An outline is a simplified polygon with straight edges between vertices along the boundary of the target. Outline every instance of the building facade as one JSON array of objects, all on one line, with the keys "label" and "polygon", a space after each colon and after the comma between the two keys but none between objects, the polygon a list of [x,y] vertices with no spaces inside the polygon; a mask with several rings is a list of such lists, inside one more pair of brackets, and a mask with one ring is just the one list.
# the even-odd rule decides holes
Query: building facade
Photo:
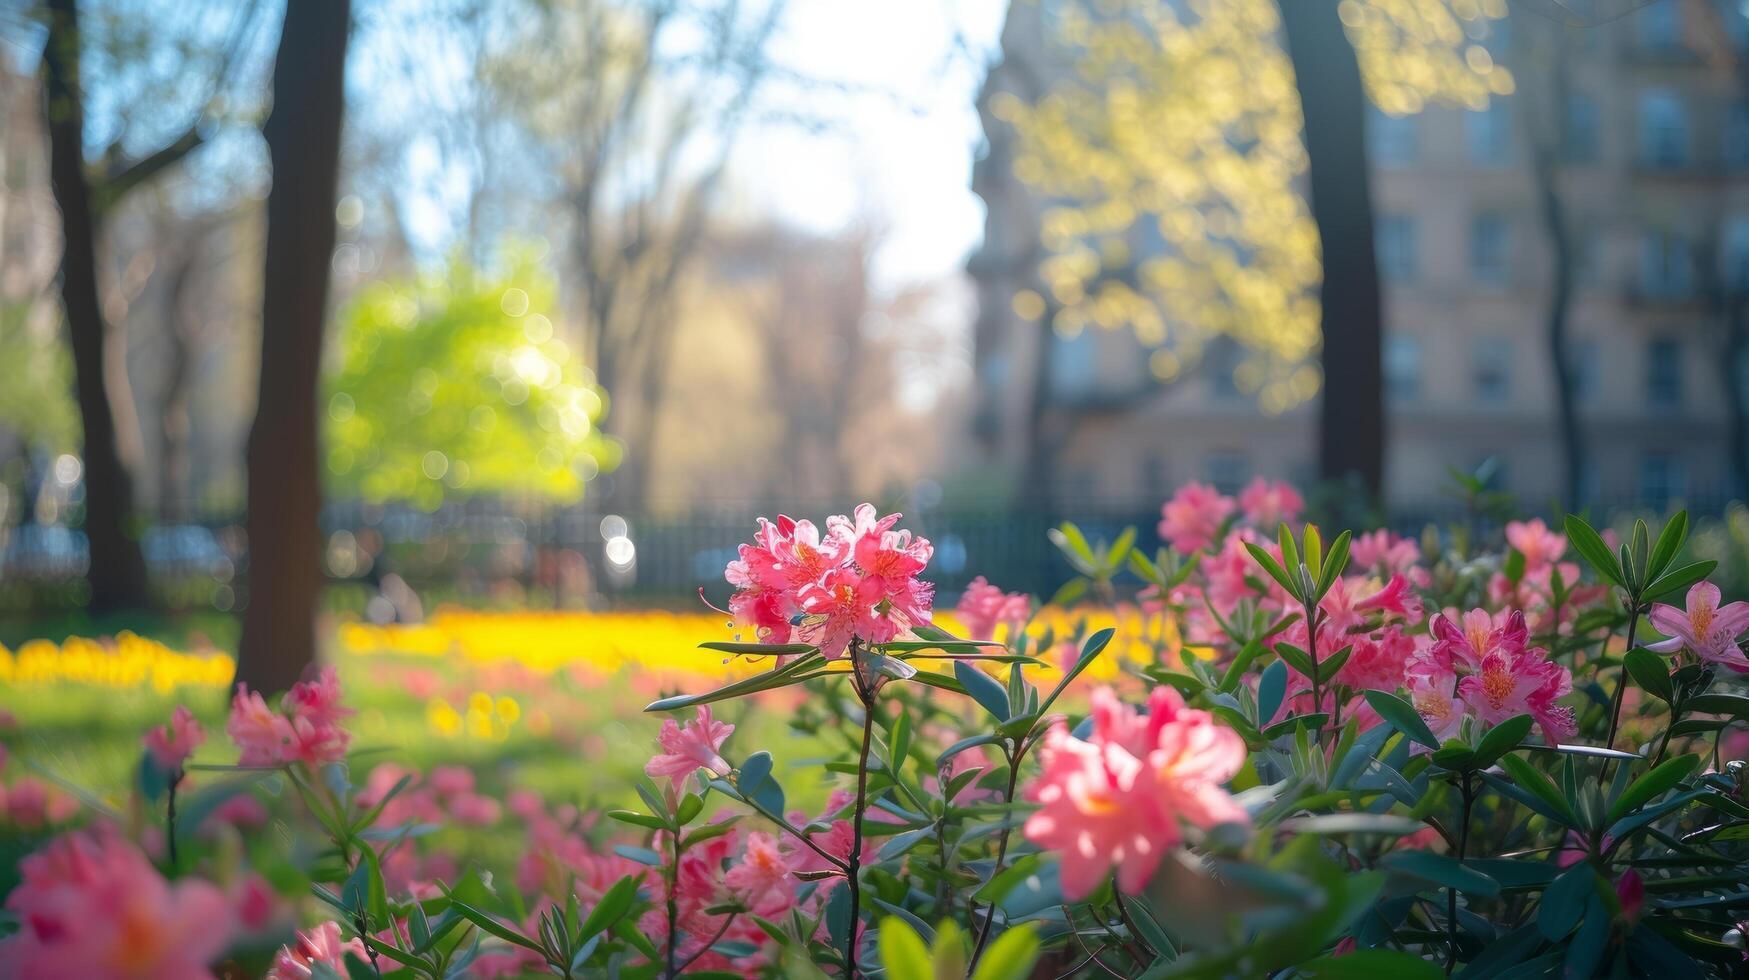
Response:
[{"label": "building facade", "polygon": [[[1386,310],[1387,494],[1395,507],[1433,506],[1449,485],[1448,466],[1468,470],[1493,457],[1496,485],[1534,507],[1553,501],[1564,486],[1547,324],[1555,271],[1531,145],[1558,126],[1553,173],[1573,245],[1569,364],[1586,457],[1580,476],[1581,497],[1594,503],[1713,506],[1740,493],[1731,464],[1732,398],[1749,380],[1728,336],[1749,292],[1749,72],[1740,67],[1748,34],[1739,5],[1659,0],[1632,16],[1566,32],[1567,71],[1555,119],[1536,119],[1527,92],[1495,98],[1484,111],[1431,107],[1412,117],[1369,113],[1376,251]],[[987,462],[1013,473],[1049,473],[1051,495],[1063,503],[1134,505],[1193,478],[1230,488],[1257,474],[1310,480],[1316,466],[1312,406],[1268,417],[1232,381],[1238,352],[1215,345],[1198,369],[1169,384],[1155,381],[1146,367],[1148,353],[1128,331],[1090,331],[1066,342],[1014,308],[1013,296],[1036,285],[1040,203],[1013,177],[1014,132],[987,109],[998,92],[1036,99],[1066,62],[1052,47],[1047,4],[1014,4],[1003,37],[1003,59],[990,73],[982,103],[988,145],[973,181],[988,207],[987,242],[968,264],[981,301],[975,361],[979,395],[972,438]],[[1485,46],[1527,84],[1542,65],[1506,21],[1494,21]],[[1051,465],[1039,467],[1033,443],[1043,438]]]}]

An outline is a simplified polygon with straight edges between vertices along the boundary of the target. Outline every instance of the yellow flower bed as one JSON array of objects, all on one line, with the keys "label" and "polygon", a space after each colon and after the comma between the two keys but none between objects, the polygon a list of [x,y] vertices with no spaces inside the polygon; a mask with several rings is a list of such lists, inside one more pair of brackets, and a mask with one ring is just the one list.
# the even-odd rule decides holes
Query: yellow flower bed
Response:
[{"label": "yellow flower bed", "polygon": [[[769,658],[732,657],[699,647],[700,642],[738,638],[716,613],[626,612],[486,612],[443,608],[422,624],[381,626],[353,621],[339,625],[336,652],[342,657],[404,656],[457,659],[478,664],[514,663],[541,674],[578,666],[605,674],[627,672],[718,681],[770,669]],[[61,644],[48,640],[29,640],[13,652],[0,645],[0,681],[17,688],[68,683],[115,688],[151,688],[164,693],[183,686],[225,688],[230,682],[235,661],[227,652],[180,652],[158,641],[124,631],[110,641],[71,636]],[[1087,633],[1112,625],[1119,633],[1107,653],[1088,671],[1089,680],[1115,678],[1121,661],[1149,662],[1157,649],[1178,650],[1176,627],[1128,606],[1114,610],[1042,610],[1028,630],[1036,643],[1032,652],[1049,665],[1029,671],[1040,681],[1051,682],[1074,653],[1062,645],[1081,626]],[[433,719],[441,727],[482,727],[457,710],[454,718]],[[955,634],[962,629],[950,613],[943,612],[937,623]],[[950,670],[945,662],[927,662],[929,669]],[[1035,646],[1048,636],[1054,641],[1049,649]]]},{"label": "yellow flower bed", "polygon": [[109,642],[74,636],[59,644],[43,639],[27,641],[14,652],[0,645],[0,681],[15,688],[70,683],[124,689],[149,687],[164,693],[184,686],[227,687],[235,670],[232,657],[220,652],[190,653],[177,651],[160,642],[123,630]]}]

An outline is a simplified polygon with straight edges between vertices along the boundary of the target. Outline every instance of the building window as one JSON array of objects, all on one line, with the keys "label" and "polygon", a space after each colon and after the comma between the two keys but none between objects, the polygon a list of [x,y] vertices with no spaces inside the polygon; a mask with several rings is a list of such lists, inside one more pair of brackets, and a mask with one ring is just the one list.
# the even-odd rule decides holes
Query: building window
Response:
[{"label": "building window", "polygon": [[1679,407],[1682,400],[1682,348],[1678,341],[1667,338],[1655,338],[1648,342],[1646,365],[1646,388],[1648,404],[1655,408],[1669,409]]},{"label": "building window", "polygon": [[1500,98],[1492,99],[1487,109],[1480,111],[1472,111],[1466,114],[1466,140],[1470,162],[1482,166],[1503,166],[1507,163],[1510,152],[1511,123],[1508,108]]},{"label": "building window", "polygon": [[1207,459],[1207,473],[1209,482],[1223,494],[1236,494],[1249,478],[1249,466],[1246,456],[1240,452],[1219,450],[1210,453]]},{"label": "building window", "polygon": [[1380,272],[1385,281],[1397,283],[1411,283],[1417,276],[1416,223],[1413,217],[1399,214],[1389,214],[1381,217],[1378,222],[1375,244]]},{"label": "building window", "polygon": [[1575,400],[1582,403],[1590,400],[1597,394],[1599,377],[1599,349],[1596,340],[1584,338],[1570,341],[1567,346],[1567,360],[1572,391]]},{"label": "building window", "polygon": [[1676,236],[1658,233],[1648,233],[1642,238],[1640,276],[1642,293],[1648,299],[1666,301],[1684,300],[1692,297],[1694,286],[1694,273],[1691,253],[1687,242]]},{"label": "building window", "polygon": [[1640,470],[1639,504],[1660,511],[1667,510],[1673,502],[1683,499],[1687,494],[1687,472],[1683,461],[1672,453],[1661,451],[1649,451],[1642,456]]},{"label": "building window", "polygon": [[1097,352],[1096,339],[1090,331],[1084,330],[1071,338],[1053,333],[1050,348],[1051,362],[1048,369],[1050,386],[1054,394],[1067,397],[1075,397],[1089,395],[1096,385]]},{"label": "building window", "polygon": [[1479,398],[1498,401],[1504,401],[1510,394],[1512,349],[1510,343],[1501,338],[1483,337],[1474,342],[1472,353],[1472,376],[1475,395]]},{"label": "building window", "polygon": [[1726,169],[1737,170],[1749,169],[1749,102],[1733,102],[1728,109],[1723,133],[1721,137],[1721,163]]},{"label": "building window", "polygon": [[1641,92],[1639,99],[1639,150],[1641,163],[1648,168],[1666,170],[1687,167],[1689,160],[1689,130],[1686,105],[1676,93],[1660,89]]},{"label": "building window", "polygon": [[1593,163],[1598,159],[1600,144],[1600,115],[1597,101],[1584,93],[1570,93],[1567,98],[1562,121],[1561,144],[1563,160],[1570,163]]},{"label": "building window", "polygon": [[1651,53],[1668,54],[1679,52],[1683,49],[1683,27],[1679,0],[1654,0],[1640,7],[1635,14],[1635,31],[1637,43],[1641,50]]},{"label": "building window", "polygon": [[1508,228],[1505,218],[1498,214],[1485,212],[1473,216],[1470,233],[1470,263],[1472,276],[1476,281],[1490,285],[1504,285],[1508,276],[1509,244]]},{"label": "building window", "polygon": [[1391,115],[1372,108],[1369,112],[1367,138],[1373,164],[1384,167],[1401,167],[1416,164],[1419,154],[1419,117],[1411,115]]},{"label": "building window", "polygon": [[1719,248],[1721,281],[1729,288],[1737,292],[1749,291],[1749,216],[1734,216],[1725,223]]},{"label": "building window", "polygon": [[1386,338],[1383,354],[1384,362],[1383,366],[1387,395],[1394,402],[1407,404],[1419,401],[1422,384],[1422,351],[1420,339],[1414,335],[1391,333]]}]

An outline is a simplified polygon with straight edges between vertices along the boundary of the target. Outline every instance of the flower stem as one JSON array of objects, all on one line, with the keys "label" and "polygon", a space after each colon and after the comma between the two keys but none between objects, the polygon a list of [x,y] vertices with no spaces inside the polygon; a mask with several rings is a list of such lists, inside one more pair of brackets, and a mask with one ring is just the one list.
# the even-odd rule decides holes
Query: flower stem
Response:
[{"label": "flower stem", "polygon": [[[1461,776],[1462,812],[1457,851],[1457,858],[1460,866],[1466,857],[1470,821],[1474,795],[1470,773],[1466,771]],[[1458,931],[1457,916],[1457,888],[1448,886],[1447,918],[1448,934],[1448,950],[1445,973],[1449,977],[1456,964],[1458,955],[1457,936]]]},{"label": "flower stem", "polygon": [[[1625,654],[1635,649],[1635,641],[1641,610],[1637,601],[1630,601],[1628,611],[1630,617],[1624,654],[1624,660],[1620,673],[1620,677],[1613,700],[1610,723],[1603,748],[1613,748],[1625,699],[1625,689],[1629,682],[1629,676],[1625,661]],[[1607,764],[1604,773],[1606,779],[1608,774]]]},{"label": "flower stem", "polygon": [[680,858],[680,840],[678,832],[670,834],[673,855],[671,863],[666,871],[667,881],[666,913],[667,929],[665,957],[666,965],[666,976],[671,980],[678,975],[677,960],[677,942],[678,922],[677,891],[678,865]]},{"label": "flower stem", "polygon": [[169,863],[173,869],[178,865],[176,826],[177,819],[176,798],[177,788],[183,776],[179,768],[169,779],[167,790],[166,819],[166,837]]},{"label": "flower stem", "polygon": [[[1016,746],[1010,757],[1008,781],[1003,800],[1006,805],[1014,802],[1020,765],[1028,746],[1023,738]],[[968,971],[974,971],[991,935],[996,908],[993,901],[986,912],[984,923],[980,930],[979,937],[968,965]],[[1005,820],[1003,828],[999,834],[997,855],[991,873],[992,878],[1002,871],[1010,838],[1011,825]]]},{"label": "flower stem", "polygon": [[852,683],[863,708],[863,729],[857,769],[858,781],[853,816],[851,847],[847,862],[847,883],[850,890],[850,920],[845,943],[846,977],[852,980],[858,975],[856,957],[860,915],[860,870],[864,816],[867,800],[868,761],[870,755],[875,714],[875,698],[872,686],[865,683],[859,667],[853,670]]}]

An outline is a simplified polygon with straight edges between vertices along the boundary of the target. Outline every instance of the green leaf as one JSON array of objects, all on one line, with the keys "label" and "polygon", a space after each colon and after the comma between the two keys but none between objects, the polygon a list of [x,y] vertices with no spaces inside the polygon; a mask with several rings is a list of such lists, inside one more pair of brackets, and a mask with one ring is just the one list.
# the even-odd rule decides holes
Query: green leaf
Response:
[{"label": "green leaf", "polygon": [[1276,644],[1275,650],[1279,657],[1284,661],[1297,673],[1309,680],[1316,678],[1319,670],[1308,652],[1294,645],[1283,642]]},{"label": "green leaf", "polygon": [[1565,519],[1564,528],[1570,543],[1604,580],[1619,586],[1626,587],[1623,571],[1617,559],[1599,535],[1591,526],[1578,516],[1569,514]]},{"label": "green leaf", "polygon": [[966,962],[967,954],[961,930],[953,919],[946,919],[941,925],[937,932],[932,951],[932,967],[936,977],[962,977],[966,975],[967,966]]},{"label": "green leaf", "polygon": [[809,671],[825,662],[818,650],[798,657],[790,663],[702,694],[690,695],[678,695],[653,702],[644,708],[644,712],[670,711],[714,702],[758,692],[789,686],[818,675]]},{"label": "green leaf", "polygon": [[1321,536],[1315,524],[1308,522],[1304,527],[1302,533],[1302,558],[1315,580],[1319,579],[1322,568],[1323,552]]},{"label": "green leaf", "polygon": [[1255,562],[1291,596],[1299,599],[1299,589],[1280,564],[1261,547],[1248,541],[1243,543]]},{"label": "green leaf", "polygon": [[1687,588],[1704,579],[1712,573],[1718,564],[1716,560],[1708,559],[1681,566],[1666,572],[1663,576],[1646,587],[1642,595],[1643,602],[1660,599]]},{"label": "green leaf", "polygon": [[676,810],[675,821],[677,826],[683,826],[688,823],[699,814],[703,806],[703,799],[695,793],[688,792],[682,798]]},{"label": "green leaf", "polygon": [[1318,577],[1316,598],[1320,600],[1326,595],[1348,565],[1351,540],[1351,532],[1345,530],[1337,537],[1324,559],[1322,570]]},{"label": "green leaf", "polygon": [[[1302,561],[1293,536],[1287,524],[1283,522],[1278,527],[1278,545],[1282,558],[1282,566],[1290,575],[1297,570]],[[1299,594],[1297,588],[1294,593]]]},{"label": "green leaf", "polygon": [[1010,715],[1010,706],[1005,687],[972,664],[962,661],[954,661],[954,676],[972,699],[999,722],[1006,721]]},{"label": "green leaf", "polygon": [[747,642],[709,641],[698,644],[698,648],[744,656],[786,655],[812,652],[818,649],[815,645],[803,643],[765,643]]},{"label": "green leaf", "polygon": [[1687,535],[1688,513],[1684,510],[1676,513],[1666,522],[1652,550],[1647,571],[1648,580],[1655,582],[1665,571],[1681,549]]},{"label": "green leaf", "polygon": [[1376,948],[1355,950],[1346,954],[1322,956],[1299,965],[1293,971],[1294,976],[1306,980],[1376,980],[1387,977],[1393,980],[1439,980],[1443,975],[1439,966],[1433,962],[1403,951]]},{"label": "green leaf", "polygon": [[1581,862],[1559,875],[1544,892],[1536,923],[1538,931],[1550,942],[1558,941],[1568,935],[1577,924],[1591,895],[1595,893],[1595,873],[1587,863]]},{"label": "green leaf", "polygon": [[965,751],[978,746],[1000,743],[1002,739],[994,734],[987,733],[968,737],[960,740],[942,752],[937,761],[937,768],[945,767],[952,758]]},{"label": "green leaf", "polygon": [[1364,693],[1368,704],[1387,722],[1413,740],[1431,749],[1440,749],[1440,744],[1426,723],[1411,704],[1394,694],[1382,691],[1370,690]]},{"label": "green leaf", "polygon": [[1709,693],[1695,696],[1686,700],[1683,705],[1685,709],[1704,714],[1727,714],[1738,718],[1749,719],[1749,696],[1718,693]]},{"label": "green leaf", "polygon": [[1384,856],[1378,863],[1383,867],[1485,898],[1499,895],[1500,883],[1487,875],[1463,864],[1451,857],[1427,851],[1398,851]]},{"label": "green leaf", "polygon": [[669,830],[669,824],[661,818],[624,809],[607,810],[606,816],[616,821],[653,830]]},{"label": "green leaf", "polygon": [[1649,650],[1638,647],[1625,654],[1624,666],[1641,689],[1667,703],[1673,701],[1674,691],[1670,678],[1668,661]]},{"label": "green leaf", "polygon": [[1040,941],[1031,923],[1024,923],[1002,933],[988,948],[970,980],[1028,980],[1040,953]]},{"label": "green leaf", "polygon": [[1328,683],[1338,674],[1353,652],[1353,645],[1348,645],[1327,657],[1318,665],[1318,674],[1320,683]]},{"label": "green leaf", "polygon": [[1699,756],[1691,754],[1668,760],[1634,780],[1622,794],[1608,808],[1607,823],[1614,823],[1677,785],[1695,771],[1700,761]]},{"label": "green leaf", "polygon": [[883,967],[889,980],[935,980],[929,952],[922,939],[910,925],[896,916],[883,918],[879,931],[878,947]]},{"label": "green leaf", "polygon": [[1081,653],[1072,667],[1057,683],[1049,694],[1040,704],[1037,711],[1041,716],[1046,713],[1054,702],[1068,686],[1072,682],[1092,664],[1108,645],[1115,634],[1115,628],[1104,628],[1093,633],[1084,643]]},{"label": "green leaf", "polygon": [[1503,756],[1517,747],[1528,733],[1533,723],[1531,715],[1517,715],[1493,726],[1483,736],[1476,747],[1473,764],[1475,768],[1486,769]]},{"label": "green leaf", "polygon": [[1500,765],[1511,777],[1516,786],[1534,796],[1564,818],[1569,825],[1577,826],[1578,818],[1569,800],[1549,777],[1520,757],[1508,754],[1498,760]]},{"label": "green leaf", "polygon": [[1151,909],[1136,897],[1119,894],[1119,898],[1128,914],[1130,920],[1139,936],[1156,955],[1171,958],[1176,957],[1178,951],[1176,945],[1155,918]]},{"label": "green leaf", "polygon": [[1259,723],[1268,723],[1278,711],[1285,695],[1287,676],[1287,665],[1279,660],[1265,668],[1260,676],[1257,697]]},{"label": "green leaf", "polygon": [[1035,873],[1042,860],[1040,853],[1030,853],[1019,858],[995,875],[974,893],[974,898],[987,904],[993,904],[999,902],[1015,887]]},{"label": "green leaf", "polygon": [[450,907],[483,931],[518,946],[544,954],[540,944],[506,925],[493,916],[473,906],[454,898],[453,893],[449,893]]},{"label": "green leaf", "polygon": [[628,875],[621,878],[605,892],[600,900],[580,925],[577,940],[584,941],[610,928],[621,920],[629,912],[637,898],[637,888],[643,877]]}]

